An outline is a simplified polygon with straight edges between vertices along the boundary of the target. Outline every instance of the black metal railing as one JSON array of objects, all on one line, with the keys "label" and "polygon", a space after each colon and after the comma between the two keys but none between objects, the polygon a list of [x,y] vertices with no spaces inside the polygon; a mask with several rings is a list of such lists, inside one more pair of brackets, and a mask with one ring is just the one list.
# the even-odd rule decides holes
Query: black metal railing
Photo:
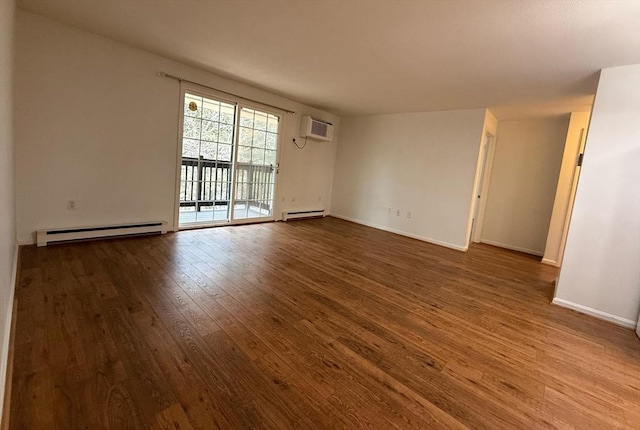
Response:
[{"label": "black metal railing", "polygon": [[[228,206],[231,199],[232,185],[232,178],[231,174],[233,163],[226,161],[211,160],[182,157],[181,170],[180,207],[194,207],[196,211],[200,211],[202,207]],[[272,195],[275,171],[274,165],[254,165],[246,163],[238,163],[236,173],[236,204],[244,204],[270,211],[270,205],[269,201],[273,199]]]}]

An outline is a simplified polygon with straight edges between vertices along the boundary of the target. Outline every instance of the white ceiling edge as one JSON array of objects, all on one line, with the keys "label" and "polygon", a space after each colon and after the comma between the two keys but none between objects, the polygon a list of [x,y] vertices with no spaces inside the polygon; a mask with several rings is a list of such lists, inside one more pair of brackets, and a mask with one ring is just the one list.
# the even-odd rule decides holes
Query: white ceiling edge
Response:
[{"label": "white ceiling edge", "polygon": [[590,111],[601,68],[640,63],[640,1],[560,1],[414,2],[307,2],[281,1],[259,2],[129,1],[18,0],[20,8],[86,31],[94,33],[338,115],[350,115],[487,108],[500,120],[550,116],[576,111]]}]

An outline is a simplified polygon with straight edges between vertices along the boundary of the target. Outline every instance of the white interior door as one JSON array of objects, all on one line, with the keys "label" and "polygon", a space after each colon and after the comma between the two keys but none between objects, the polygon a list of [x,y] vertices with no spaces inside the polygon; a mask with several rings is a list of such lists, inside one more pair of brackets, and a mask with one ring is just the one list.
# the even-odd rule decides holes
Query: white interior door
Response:
[{"label": "white interior door", "polygon": [[558,251],[557,264],[561,265],[569,229],[571,217],[581,169],[582,159],[584,153],[586,142],[586,134],[587,130],[583,128],[580,132],[580,144],[577,155],[576,166],[574,170],[570,194],[567,209],[563,226],[562,235]]},{"label": "white interior door", "polygon": [[487,172],[487,167],[489,156],[489,152],[491,140],[491,135],[486,134],[484,139],[483,148],[481,152],[480,169],[480,174],[478,180],[474,202],[472,224],[470,236],[470,240],[476,243],[480,241],[479,220],[482,207],[482,200],[486,194],[485,179]]}]

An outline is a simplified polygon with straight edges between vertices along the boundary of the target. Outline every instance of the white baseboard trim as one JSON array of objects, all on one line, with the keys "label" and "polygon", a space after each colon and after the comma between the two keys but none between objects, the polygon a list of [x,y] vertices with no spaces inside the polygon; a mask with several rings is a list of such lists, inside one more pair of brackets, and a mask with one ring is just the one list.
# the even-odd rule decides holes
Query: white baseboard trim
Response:
[{"label": "white baseboard trim", "polygon": [[511,245],[484,239],[481,239],[480,242],[486,244],[503,248],[516,251],[525,253],[541,257],[543,256],[543,253],[533,250],[527,248],[519,247]]},{"label": "white baseboard trim", "polygon": [[541,263],[549,265],[556,267],[560,267],[560,265],[557,261],[544,258],[541,261]]},{"label": "white baseboard trim", "polygon": [[15,246],[10,288],[8,303],[4,304],[8,306],[8,308],[4,328],[4,333],[0,359],[0,422],[2,419],[4,411],[3,409],[7,385],[8,365],[10,342],[14,303],[14,294],[16,289],[19,248],[18,243]]},{"label": "white baseboard trim", "polygon": [[366,226],[411,238],[452,249],[465,252],[468,250],[468,246],[461,246],[417,235],[376,224],[334,213],[329,213],[328,216],[330,216]]},{"label": "white baseboard trim", "polygon": [[591,308],[575,303],[559,298],[554,298],[552,301],[553,304],[570,309],[604,320],[614,323],[621,326],[634,329],[638,325],[637,321],[631,320]]}]

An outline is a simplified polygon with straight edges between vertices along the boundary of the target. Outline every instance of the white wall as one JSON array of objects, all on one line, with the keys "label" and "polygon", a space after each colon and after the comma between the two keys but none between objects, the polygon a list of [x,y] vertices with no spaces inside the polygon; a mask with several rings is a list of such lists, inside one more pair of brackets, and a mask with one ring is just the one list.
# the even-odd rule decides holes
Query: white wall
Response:
[{"label": "white wall", "polygon": [[561,165],[551,218],[542,262],[560,267],[562,259],[571,210],[580,169],[577,165],[577,162],[581,147],[585,140],[589,122],[590,112],[572,112],[570,118],[569,125]]},{"label": "white wall", "polygon": [[[306,113],[338,124],[338,117],[254,88],[22,11],[18,11],[16,25],[16,119],[15,123],[17,183],[18,242],[33,243],[33,233],[36,229],[155,220],[173,221],[178,126],[179,86],[177,81],[155,76],[157,71],[162,71],[243,96],[296,111],[298,115],[287,114],[282,140],[276,214],[283,210],[322,207],[329,209],[336,144],[312,142],[303,150],[296,150],[290,140],[299,133],[299,118]],[[75,200],[76,208],[73,212],[66,209],[66,200]]]},{"label": "white wall", "polygon": [[[346,117],[342,118],[340,143],[337,154],[332,207],[332,214],[361,223],[396,232],[458,249],[466,249],[468,242],[468,226],[477,160],[485,117],[485,109]],[[407,212],[411,212],[411,218],[407,218]]]},{"label": "white wall", "polygon": [[632,327],[637,323],[640,306],[640,65],[602,69],[591,118],[582,169],[576,194],[562,266],[553,302]]},{"label": "white wall", "polygon": [[0,1],[0,417],[2,417],[3,402],[5,390],[5,377],[7,369],[8,344],[10,332],[15,276],[14,268],[15,258],[15,213],[14,190],[14,148],[12,130],[12,86],[14,1],[10,0]]},{"label": "white wall", "polygon": [[558,118],[534,119],[511,121],[503,121],[499,123],[486,209],[481,238],[482,242],[543,256],[548,231],[569,119],[568,115]]}]

